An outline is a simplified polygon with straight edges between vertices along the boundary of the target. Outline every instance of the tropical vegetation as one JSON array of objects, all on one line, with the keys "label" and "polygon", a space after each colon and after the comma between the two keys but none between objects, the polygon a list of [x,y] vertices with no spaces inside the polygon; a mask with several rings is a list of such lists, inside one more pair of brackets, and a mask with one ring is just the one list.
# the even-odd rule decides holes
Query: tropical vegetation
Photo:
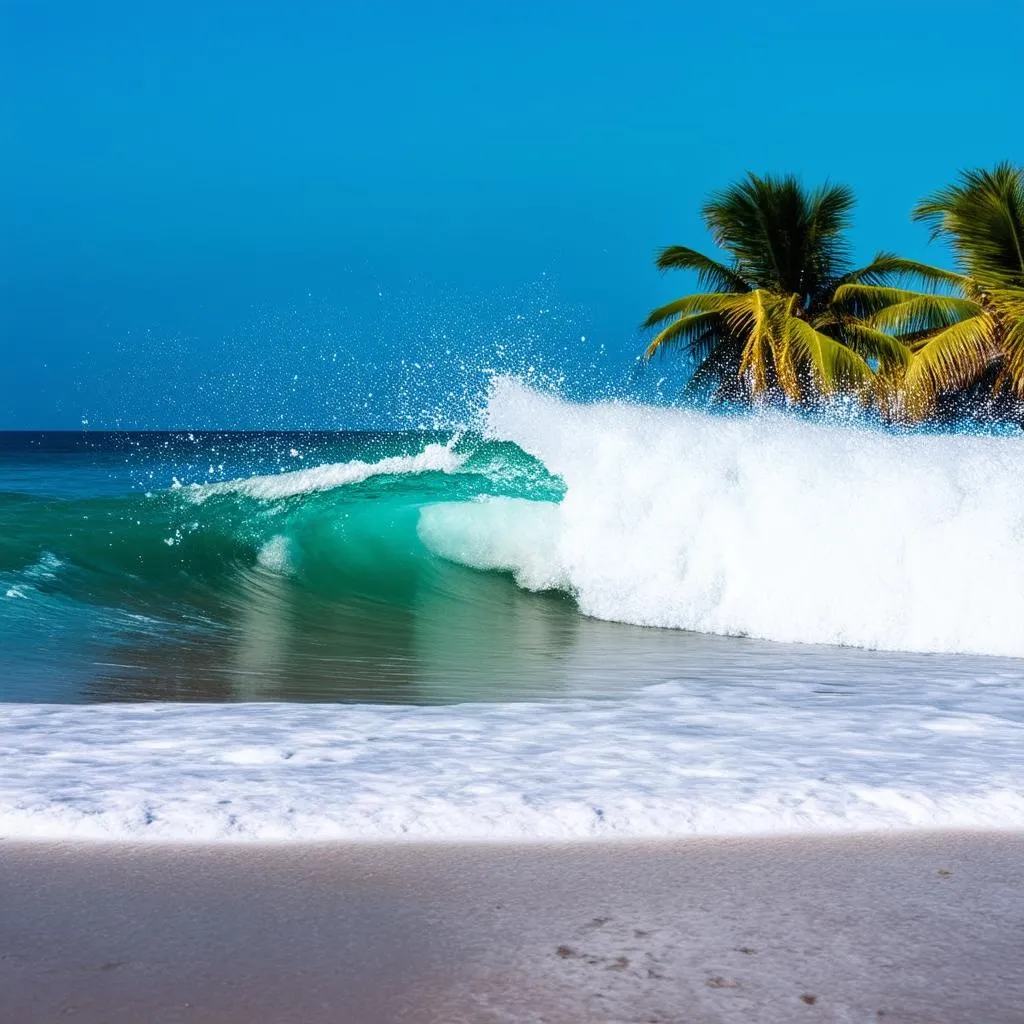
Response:
[{"label": "tropical vegetation", "polygon": [[697,364],[688,387],[709,390],[718,397],[816,406],[842,396],[873,407],[889,418],[913,421],[951,411],[980,410],[1014,416],[1024,405],[1024,168],[1001,164],[992,170],[965,171],[955,183],[920,201],[912,216],[930,226],[933,239],[950,243],[955,269],[944,269],[881,252],[865,267],[853,267],[848,233],[855,198],[849,189],[835,184],[808,191],[796,178],[753,175],[710,197],[702,211],[704,223],[723,257],[717,258],[684,246],[669,246],[657,255],[658,268],[694,271],[702,289],[652,311],[643,327],[656,329],[644,358],[680,349]]}]

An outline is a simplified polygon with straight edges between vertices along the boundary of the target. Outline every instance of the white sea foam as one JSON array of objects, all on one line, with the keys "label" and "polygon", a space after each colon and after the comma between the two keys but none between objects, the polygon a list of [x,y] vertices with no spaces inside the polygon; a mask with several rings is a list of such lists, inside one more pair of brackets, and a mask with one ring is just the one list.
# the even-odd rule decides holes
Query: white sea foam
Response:
[{"label": "white sea foam", "polygon": [[499,378],[485,413],[490,436],[513,441],[563,478],[568,488],[561,505],[482,502],[424,510],[420,535],[438,554],[481,568],[508,569],[526,587],[560,586],[574,594],[584,613],[605,619],[775,640],[926,652],[970,652],[1024,657],[1024,438],[898,435],[861,427],[825,425],[772,414],[729,418],[697,412],[615,404],[576,405]]},{"label": "white sea foam", "polygon": [[432,443],[416,454],[386,457],[375,462],[359,460],[321,465],[306,469],[207,484],[194,484],[187,490],[193,500],[200,502],[218,494],[234,493],[267,500],[280,499],[313,492],[324,491],[359,483],[376,476],[414,474],[434,471],[447,473],[456,472],[462,465],[465,457],[455,452],[453,442],[446,445]]},{"label": "white sea foam", "polygon": [[840,832],[906,828],[1024,828],[1024,703],[1018,674],[1000,667],[933,682],[922,664],[909,680],[859,678],[843,689],[825,690],[811,678],[753,673],[746,681],[713,675],[655,686],[618,699],[416,708],[324,705],[1,705],[0,836],[168,839],[547,839]]},{"label": "white sea foam", "polygon": [[24,568],[11,573],[0,574],[0,579],[12,577],[16,578],[19,582],[3,589],[4,596],[9,599],[26,599],[30,593],[35,593],[38,582],[54,580],[65,563],[53,553],[44,551],[37,560]]},{"label": "white sea foam", "polygon": [[52,580],[56,578],[59,571],[65,563],[51,552],[43,551],[38,560],[23,570],[23,575],[27,578],[35,580]]},{"label": "white sea foam", "polygon": [[269,571],[280,574],[286,574],[291,567],[290,546],[289,538],[282,535],[275,535],[260,548],[257,557],[258,564]]},{"label": "white sea foam", "polygon": [[470,502],[449,502],[423,507],[417,532],[426,546],[441,557],[480,569],[512,572],[520,586],[532,590],[571,589],[571,582],[561,556],[560,539],[562,524],[560,507],[552,502],[500,497],[490,497]]}]

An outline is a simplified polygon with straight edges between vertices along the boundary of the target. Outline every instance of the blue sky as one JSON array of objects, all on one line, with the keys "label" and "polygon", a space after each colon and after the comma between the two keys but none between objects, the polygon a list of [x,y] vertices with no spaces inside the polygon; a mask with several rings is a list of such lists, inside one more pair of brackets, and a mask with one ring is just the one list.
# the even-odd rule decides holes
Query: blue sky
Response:
[{"label": "blue sky", "polygon": [[[913,202],[966,167],[1024,158],[1019,52],[1024,6],[1004,0],[962,3],[870,0],[859,5],[540,2],[322,3],[0,0],[0,139],[0,335],[6,356],[0,382],[0,429],[98,426],[225,427],[403,425],[455,414],[477,390],[485,367],[563,374],[581,395],[624,381],[637,345],[635,327],[648,308],[690,283],[651,270],[655,248],[673,242],[708,246],[697,212],[705,194],[750,170],[848,182],[860,196],[854,240],[863,259],[880,247],[941,262],[946,258],[907,217]],[[652,372],[673,379],[680,372],[668,362]]]}]

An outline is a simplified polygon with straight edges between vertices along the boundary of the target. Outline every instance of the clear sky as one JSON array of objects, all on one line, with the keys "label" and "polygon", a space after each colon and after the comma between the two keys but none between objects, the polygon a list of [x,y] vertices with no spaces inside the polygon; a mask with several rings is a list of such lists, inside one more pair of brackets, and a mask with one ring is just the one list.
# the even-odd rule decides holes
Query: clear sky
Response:
[{"label": "clear sky", "polygon": [[[866,0],[856,5],[809,3],[562,2],[558,0],[378,0],[374,3],[240,0],[0,0],[0,346],[0,428],[221,426],[233,427],[398,425],[456,411],[488,367],[567,373],[583,393],[625,378],[638,343],[635,327],[650,307],[691,282],[661,277],[649,266],[656,247],[675,242],[707,247],[697,210],[706,193],[753,169],[849,183],[860,196],[854,242],[865,260],[878,247],[944,262],[907,214],[914,201],[965,167],[1024,160],[1021,60],[1024,7],[1018,0]],[[668,363],[654,369],[659,379],[681,372]]]}]

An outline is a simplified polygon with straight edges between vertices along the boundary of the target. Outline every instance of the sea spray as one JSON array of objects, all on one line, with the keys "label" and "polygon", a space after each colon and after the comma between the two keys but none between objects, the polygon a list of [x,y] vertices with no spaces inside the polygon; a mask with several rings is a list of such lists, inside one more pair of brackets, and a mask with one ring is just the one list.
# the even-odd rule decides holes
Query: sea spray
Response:
[{"label": "sea spray", "polygon": [[419,535],[435,552],[478,568],[507,570],[528,588],[560,587],[572,593],[585,615],[631,623],[793,642],[849,645],[891,650],[1024,655],[1024,438],[956,435],[901,435],[861,426],[821,424],[776,413],[726,417],[701,412],[610,403],[584,406],[536,392],[510,378],[497,378],[484,415],[487,436],[512,441],[565,481],[565,497],[558,505],[481,499],[461,507],[437,506],[423,510]]}]

